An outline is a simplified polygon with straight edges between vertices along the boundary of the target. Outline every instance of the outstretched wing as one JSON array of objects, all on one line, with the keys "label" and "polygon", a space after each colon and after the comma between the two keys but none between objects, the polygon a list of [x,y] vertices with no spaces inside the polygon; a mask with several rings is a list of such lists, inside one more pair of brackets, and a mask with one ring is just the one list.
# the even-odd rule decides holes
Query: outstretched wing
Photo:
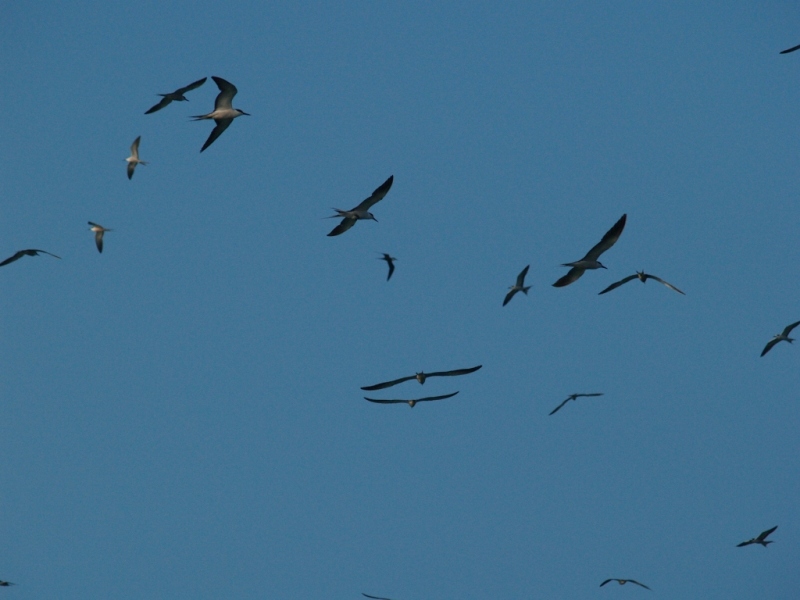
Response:
[{"label": "outstretched wing", "polygon": [[387,263],[389,268],[388,272],[387,281],[390,280],[395,269],[392,258],[390,257],[389,257],[385,259]]},{"label": "outstretched wing", "polygon": [[207,148],[229,127],[233,120],[229,118],[223,119],[215,120],[216,125],[201,149],[201,153]]},{"label": "outstretched wing", "polygon": [[613,246],[620,236],[625,226],[627,214],[623,214],[621,218],[608,230],[599,243],[594,246],[586,255],[583,260],[597,260],[599,256]]},{"label": "outstretched wing", "polygon": [[757,541],[762,541],[762,542],[773,532],[777,529],[777,526],[774,527],[763,532],[758,536]]},{"label": "outstretched wing", "polygon": [[441,372],[425,373],[426,377],[445,376],[457,376],[472,373],[480,369],[483,365],[479,365],[474,367]]},{"label": "outstretched wing", "polygon": [[365,593],[362,593],[362,595],[368,598],[370,598],[374,600],[391,600],[391,599],[380,597],[372,596]]},{"label": "outstretched wing", "polygon": [[655,280],[661,283],[667,287],[681,294],[685,295],[684,292],[683,292],[676,287],[662,279],[656,276],[652,275],[647,275],[647,277]]},{"label": "outstretched wing", "polygon": [[95,232],[95,240],[98,251],[101,253],[103,252],[103,238],[104,232],[102,229]]},{"label": "outstretched wing", "polygon": [[519,290],[518,288],[514,287],[507,294],[503,302],[503,306],[507,305],[508,303],[514,296]]},{"label": "outstretched wing", "polygon": [[736,545],[738,546],[736,547],[742,547],[755,543],[755,541],[751,539],[751,540],[746,541]]},{"label": "outstretched wing", "polygon": [[408,401],[406,400],[390,400],[376,399],[365,397],[363,398],[366,400],[375,403],[385,404],[404,403],[408,403]]},{"label": "outstretched wing", "polygon": [[524,285],[524,281],[529,269],[530,264],[523,269],[517,277],[516,284],[516,286],[521,287],[525,286]]},{"label": "outstretched wing", "polygon": [[223,108],[223,109],[227,108],[228,109],[232,108],[232,100],[238,91],[234,85],[220,77],[212,76],[220,91],[215,100],[215,110]]},{"label": "outstretched wing", "polygon": [[440,400],[450,398],[460,393],[457,390],[456,392],[444,395],[426,397],[414,399],[389,399],[391,400],[374,399],[365,397],[365,399],[371,402],[387,404],[400,403],[409,403],[413,402],[415,403]]},{"label": "outstretched wing", "polygon": [[393,175],[391,175],[385,182],[375,189],[371,196],[362,201],[358,206],[353,209],[353,211],[365,211],[385,197],[392,185],[393,181]]},{"label": "outstretched wing", "polygon": [[579,279],[584,273],[586,269],[578,267],[573,267],[563,276],[552,285],[555,287],[563,287],[568,285]]},{"label": "outstretched wing", "polygon": [[787,336],[791,333],[792,330],[800,324],[800,321],[788,325],[784,330],[783,329],[782,335]]},{"label": "outstretched wing", "polygon": [[787,49],[780,52],[780,54],[785,54],[793,52],[799,49],[800,49],[800,45],[799,45]]},{"label": "outstretched wing", "polygon": [[[760,356],[762,357],[772,349],[772,347],[776,345],[781,339],[777,337],[775,337],[767,343],[762,352]],[[5,263],[0,263],[0,267],[1,265]]]},{"label": "outstretched wing", "polygon": [[617,581],[614,579],[608,579],[604,581],[600,584],[600,587],[602,587],[608,583],[612,581]]},{"label": "outstretched wing", "polygon": [[388,388],[403,382],[411,380],[416,378],[416,375],[412,375],[394,380],[381,383],[370,386],[366,386],[361,388],[362,390],[369,391],[373,391]]},{"label": "outstretched wing", "polygon": [[651,589],[647,586],[635,580],[629,579],[628,582],[638,585],[646,589],[650,590]]},{"label": "outstretched wing", "polygon": [[326,235],[331,236],[336,236],[342,234],[348,230],[356,223],[357,219],[353,218],[345,217],[333,230]]},{"label": "outstretched wing", "polygon": [[572,397],[571,396],[566,399],[552,411],[548,415],[552,415],[554,414],[564,406]]},{"label": "outstretched wing", "polygon": [[192,83],[184,87],[180,88],[173,93],[177,94],[182,95],[189,91],[191,91],[199,87],[205,83],[208,77],[203,77],[203,78]]},{"label": "outstretched wing", "polygon": [[612,284],[599,293],[598,295],[604,294],[638,277],[639,276],[635,274],[624,278],[623,279]]},{"label": "outstretched wing", "polygon": [[172,102],[171,98],[163,97],[158,103],[147,110],[144,114],[150,114],[162,109]]}]

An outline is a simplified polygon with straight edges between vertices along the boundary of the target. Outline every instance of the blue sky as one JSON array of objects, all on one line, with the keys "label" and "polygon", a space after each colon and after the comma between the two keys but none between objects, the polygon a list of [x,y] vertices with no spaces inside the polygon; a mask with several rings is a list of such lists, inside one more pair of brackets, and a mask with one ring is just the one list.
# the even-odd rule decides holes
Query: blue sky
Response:
[{"label": "blue sky", "polygon": [[[18,583],[1,594],[16,598],[360,598],[362,592],[397,599],[673,597],[692,599],[796,598],[800,583],[798,347],[782,344],[760,359],[764,343],[800,316],[797,106],[800,95],[800,54],[777,54],[800,41],[800,12],[784,3],[568,3],[259,3],[73,3],[6,6],[0,10],[4,119],[0,140],[1,258],[24,248],[43,248],[63,258],[27,257],[0,269],[2,313],[0,578]],[[217,90],[212,81],[156,114],[143,115],[161,94],[213,74],[238,86],[234,105],[248,112],[200,155],[212,124],[188,119],[211,110]],[[484,368],[467,377],[406,383],[374,396],[407,398],[461,391],[452,400],[409,407],[368,404],[359,387],[404,375],[479,365]],[[579,259],[624,212],[627,228],[602,260],[607,267],[556,290],[562,263]],[[342,236],[330,238],[332,208],[354,207],[391,174],[395,185],[373,210],[379,222],[360,222]],[[685,298],[654,282],[633,282],[600,297],[602,288],[642,268],[680,287]],[[507,289],[527,263],[530,292],[501,307]],[[124,159],[137,135],[144,165],[127,181]],[[773,546],[734,547],[776,524]],[[635,578],[653,589],[597,586],[607,577]],[[87,220],[113,228],[98,255]],[[578,400],[549,417],[551,409],[574,392],[603,392],[605,396]],[[381,251],[398,257],[396,273],[388,284]]]}]

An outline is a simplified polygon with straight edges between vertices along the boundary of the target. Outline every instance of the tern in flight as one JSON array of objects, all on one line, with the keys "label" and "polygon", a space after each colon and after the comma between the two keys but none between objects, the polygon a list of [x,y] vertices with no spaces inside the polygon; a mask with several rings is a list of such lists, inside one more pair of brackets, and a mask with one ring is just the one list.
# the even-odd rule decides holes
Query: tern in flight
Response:
[{"label": "tern in flight", "polygon": [[25,256],[37,256],[41,253],[47,254],[56,258],[60,259],[61,257],[46,251],[37,249],[28,249],[24,250],[21,250],[17,252],[12,256],[0,262],[0,267],[7,265]]},{"label": "tern in flight", "polygon": [[785,327],[783,331],[779,334],[775,335],[766,345],[763,350],[760,356],[762,357],[771,350],[773,346],[774,346],[781,341],[786,341],[790,343],[794,342],[794,338],[790,338],[789,335],[794,328],[800,323],[800,321],[791,324]]},{"label": "tern in flight", "polygon": [[135,169],[138,164],[147,165],[148,163],[139,159],[139,147],[141,136],[138,136],[132,144],[130,150],[132,155],[125,159],[127,163],[127,175],[130,181],[132,177]]},{"label": "tern in flight", "polygon": [[390,256],[391,255],[387,253],[382,253],[382,257],[379,258],[379,260],[384,260],[388,265],[388,272],[387,281],[389,281],[395,269],[393,262],[398,258]]},{"label": "tern in flight", "polygon": [[504,307],[514,296],[517,292],[522,291],[526,296],[531,286],[524,286],[524,281],[528,271],[530,264],[521,271],[517,277],[515,285],[509,287],[509,291],[505,297],[503,303]]},{"label": "tern in flight", "polygon": [[188,101],[184,94],[197,88],[203,85],[208,78],[205,77],[184,87],[178,89],[173,92],[165,94],[157,94],[162,97],[162,100],[160,101],[145,112],[145,114],[150,114],[162,109],[174,101]]},{"label": "tern in flight", "polygon": [[392,185],[393,181],[393,174],[373,192],[371,196],[364,200],[357,206],[349,211],[333,208],[338,214],[327,218],[332,218],[343,217],[343,220],[327,236],[337,236],[347,231],[359,220],[377,220],[369,210],[374,205],[385,197]]},{"label": "tern in flight", "polygon": [[572,394],[568,397],[559,405],[555,409],[548,414],[552,415],[554,414],[570,401],[574,401],[579,397],[593,397],[602,396],[604,393],[580,393],[576,394]]},{"label": "tern in flight", "polygon": [[414,375],[400,378],[398,379],[369,386],[362,387],[361,390],[371,391],[383,389],[390,387],[409,380],[416,379],[420,384],[424,384],[426,379],[430,377],[443,376],[457,376],[472,373],[480,369],[483,365],[479,365],[474,367],[449,371],[429,373],[419,372]]},{"label": "tern in flight", "polygon": [[214,111],[205,115],[200,115],[192,117],[195,121],[209,119],[213,119],[217,124],[200,150],[201,153],[212,144],[230,125],[235,118],[244,115],[250,116],[249,114],[241,110],[232,107],[232,99],[236,95],[238,90],[234,85],[223,79],[216,76],[212,76],[220,91],[216,98]]},{"label": "tern in flight", "polygon": [[91,226],[89,230],[95,232],[95,240],[97,248],[99,253],[102,253],[103,249],[103,236],[106,231],[113,231],[112,229],[108,229],[96,223],[90,221],[87,223]]},{"label": "tern in flight", "polygon": [[568,285],[580,278],[587,269],[607,268],[597,260],[602,254],[614,245],[620,236],[625,226],[627,214],[623,214],[621,218],[608,230],[599,243],[594,246],[583,258],[578,261],[561,265],[572,267],[569,272],[553,284],[554,287],[563,287]]},{"label": "tern in flight", "polygon": [[800,49],[800,45],[798,45],[784,50],[779,53],[781,54],[785,54],[793,52],[799,49]]},{"label": "tern in flight", "polygon": [[391,399],[391,400],[375,399],[366,397],[364,399],[374,403],[387,404],[407,403],[412,409],[417,402],[435,401],[453,397],[460,392],[457,391],[450,394],[436,396],[432,396],[408,400],[402,399]]},{"label": "tern in flight", "polygon": [[621,585],[628,583],[632,583],[640,586],[646,589],[650,590],[651,588],[635,580],[629,579],[622,579],[612,578],[605,581],[599,585],[601,587],[612,581],[617,581]]},{"label": "tern in flight", "polygon": [[740,547],[746,546],[752,544],[759,544],[765,547],[769,544],[774,542],[771,540],[765,540],[769,535],[777,529],[777,525],[763,532],[756,537],[736,545]]},{"label": "tern in flight", "polygon": [[604,294],[634,279],[638,278],[641,282],[645,283],[648,279],[652,279],[681,294],[685,295],[683,292],[671,284],[656,276],[644,273],[643,271],[637,271],[636,274],[632,275],[612,284],[599,293],[598,295]]}]

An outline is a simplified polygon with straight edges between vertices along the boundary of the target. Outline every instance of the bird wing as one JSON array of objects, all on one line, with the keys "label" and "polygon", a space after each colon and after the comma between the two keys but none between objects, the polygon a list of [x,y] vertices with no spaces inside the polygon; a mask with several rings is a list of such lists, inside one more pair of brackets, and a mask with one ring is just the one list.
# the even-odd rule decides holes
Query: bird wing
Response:
[{"label": "bird wing", "polygon": [[644,584],[641,583],[635,580],[630,579],[626,580],[631,583],[633,583],[642,587],[646,589],[650,590],[650,588]]},{"label": "bird wing", "polygon": [[364,593],[362,593],[362,595],[368,598],[370,598],[374,600],[391,600],[391,599],[380,597],[372,596],[368,594]]},{"label": "bird wing", "polygon": [[408,401],[406,400],[390,400],[376,399],[365,397],[363,398],[366,400],[375,403],[387,404],[402,403],[408,403]]},{"label": "bird wing", "polygon": [[220,90],[220,92],[215,100],[215,110],[222,108],[226,108],[228,109],[232,108],[232,100],[238,91],[236,87],[228,81],[216,76],[212,76],[212,78],[215,82]]},{"label": "bird wing", "polygon": [[103,249],[103,239],[104,229],[103,231],[102,229],[95,232],[95,240],[97,248],[100,253],[102,253]]},{"label": "bird wing", "polygon": [[58,259],[61,259],[61,257],[46,251],[37,249],[34,249],[30,250],[26,250],[22,252],[28,253],[30,252],[39,253],[43,253],[51,256]]},{"label": "bird wing", "polygon": [[130,149],[132,157],[138,160],[139,157],[138,150],[140,142],[141,136],[138,136],[134,141],[132,144]]},{"label": "bird wing", "polygon": [[503,302],[503,306],[507,305],[508,303],[514,296],[519,290],[520,292],[519,288],[513,287],[507,294]]},{"label": "bird wing", "polygon": [[577,398],[578,397],[595,397],[605,395],[602,393],[579,393],[581,394],[577,394],[573,395]]},{"label": "bird wing", "polygon": [[472,373],[480,369],[483,365],[479,365],[474,367],[441,372],[426,373],[425,376],[427,377],[442,376],[457,376]]},{"label": "bird wing", "polygon": [[[771,350],[773,346],[777,344],[781,339],[777,337],[775,337],[767,343],[762,352],[760,356],[762,357]],[[0,264],[1,267],[3,265],[1,264]]]},{"label": "bird wing", "polygon": [[785,327],[782,333],[783,336],[788,336],[795,327],[799,324],[800,324],[800,321],[788,325],[786,328]]},{"label": "bird wing", "polygon": [[751,540],[746,541],[739,544],[738,543],[736,547],[742,547],[755,543],[755,541],[751,539]]},{"label": "bird wing", "polygon": [[384,198],[391,187],[393,182],[393,175],[391,175],[385,182],[375,189],[371,196],[362,201],[358,206],[353,209],[353,211],[360,211],[369,210],[369,208]]},{"label": "bird wing", "polygon": [[763,541],[773,532],[777,529],[777,526],[774,527],[763,532],[758,536],[757,540],[759,541]]},{"label": "bird wing", "polygon": [[378,399],[374,399],[365,397],[365,399],[371,402],[388,404],[397,403],[408,403],[412,402],[416,403],[428,401],[433,401],[440,400],[453,397],[460,392],[457,391],[450,394],[436,396],[432,396],[414,399],[392,399],[388,400]]},{"label": "bird wing", "polygon": [[163,97],[159,102],[147,110],[144,114],[150,114],[162,109],[172,102],[171,98]]},{"label": "bird wing", "polygon": [[345,217],[327,236],[336,236],[341,234],[345,232],[351,228],[355,224],[357,220],[356,218]]},{"label": "bird wing", "polygon": [[223,119],[215,120],[216,125],[201,149],[201,153],[207,148],[229,127],[233,120],[229,118]]},{"label": "bird wing", "polygon": [[586,255],[583,260],[597,260],[601,254],[602,254],[614,245],[620,236],[625,226],[627,215],[623,214],[621,218],[608,230],[599,243],[594,246]]},{"label": "bird wing", "polygon": [[780,54],[785,54],[793,52],[799,49],[800,49],[800,45],[799,45],[791,48],[789,48],[780,52]]},{"label": "bird wing", "polygon": [[361,388],[362,390],[371,391],[383,389],[396,385],[403,382],[411,380],[416,378],[416,374],[411,376],[403,377],[398,379],[377,384],[369,386],[365,386]]},{"label": "bird wing", "polygon": [[683,292],[676,287],[662,279],[656,276],[647,274],[646,277],[649,278],[653,279],[661,283],[667,287],[681,294],[685,295],[684,292]]},{"label": "bird wing", "polygon": [[177,94],[182,95],[189,91],[193,90],[199,87],[205,83],[208,77],[203,77],[203,78],[192,83],[184,87],[180,88],[173,93]]},{"label": "bird wing", "polygon": [[524,285],[524,281],[529,269],[530,264],[521,271],[517,277],[516,284],[516,286],[523,287]]},{"label": "bird wing", "polygon": [[600,587],[602,587],[608,583],[612,581],[617,581],[614,579],[608,579],[604,581],[600,584]]},{"label": "bird wing", "polygon": [[569,271],[552,285],[555,287],[563,287],[568,285],[572,283],[581,277],[585,271],[585,268],[576,267],[572,267]]},{"label": "bird wing", "polygon": [[0,263],[0,267],[4,266],[13,262],[19,259],[23,256],[25,255],[25,251],[18,251],[12,256],[8,258],[1,262]]},{"label": "bird wing", "polygon": [[133,162],[129,162],[127,165],[127,176],[129,180],[132,179],[136,165],[137,164]]},{"label": "bird wing", "polygon": [[387,258],[385,259],[388,265],[389,269],[387,279],[387,281],[390,280],[393,273],[395,269],[393,262],[391,258]]},{"label": "bird wing", "polygon": [[623,279],[612,284],[599,293],[598,295],[604,294],[638,277],[639,276],[635,274],[624,278]]},{"label": "bird wing", "polygon": [[572,399],[572,395],[566,399],[552,411],[548,415],[552,415],[554,414],[559,410],[571,399]]}]

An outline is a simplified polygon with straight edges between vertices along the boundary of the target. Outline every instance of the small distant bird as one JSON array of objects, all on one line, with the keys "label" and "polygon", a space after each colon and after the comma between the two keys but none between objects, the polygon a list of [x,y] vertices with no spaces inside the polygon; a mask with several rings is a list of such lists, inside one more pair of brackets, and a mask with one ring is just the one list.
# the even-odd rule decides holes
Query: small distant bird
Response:
[{"label": "small distant bird", "polygon": [[643,271],[637,271],[636,274],[632,275],[612,284],[599,293],[598,295],[604,294],[634,279],[638,278],[641,282],[645,283],[647,279],[652,279],[661,283],[667,287],[684,295],[686,294],[671,284],[656,276],[644,273]]},{"label": "small distant bird", "polygon": [[799,49],[800,49],[800,45],[798,45],[787,49],[780,52],[780,54],[785,54],[793,52]]},{"label": "small distant bird", "polygon": [[395,269],[393,262],[398,259],[391,256],[387,253],[382,253],[382,257],[379,258],[379,260],[384,260],[388,265],[389,270],[388,271],[387,281],[389,281]]},{"label": "small distant bird", "polygon": [[783,331],[779,334],[775,335],[766,345],[763,350],[760,356],[762,357],[771,350],[773,346],[774,346],[781,341],[786,341],[790,343],[794,342],[794,338],[790,338],[789,335],[794,328],[800,323],[800,321],[791,324],[785,327]]},{"label": "small distant bird", "polygon": [[250,116],[249,114],[241,110],[232,107],[232,100],[238,91],[234,85],[225,80],[220,77],[212,76],[220,91],[216,98],[214,111],[205,115],[192,116],[195,121],[209,119],[214,119],[216,125],[201,149],[201,153],[213,143],[230,125],[235,118],[243,115]]},{"label": "small distant bird", "polygon": [[359,220],[377,220],[369,210],[374,205],[385,197],[392,185],[393,181],[393,174],[373,192],[371,196],[364,200],[357,206],[349,211],[333,208],[338,214],[326,218],[332,218],[343,217],[343,220],[327,236],[337,236],[347,231]]},{"label": "small distant bird", "polygon": [[415,379],[421,384],[424,384],[426,379],[430,377],[445,376],[458,376],[472,373],[480,369],[483,365],[479,365],[471,368],[453,370],[449,371],[429,373],[419,372],[414,375],[400,378],[398,379],[369,386],[362,387],[361,390],[371,391],[388,388],[403,382]]},{"label": "small distant bird", "polygon": [[5,587],[15,585],[17,584],[11,582],[5,581],[0,581],[0,586],[4,586]]},{"label": "small distant bird", "polygon": [[600,586],[601,587],[608,583],[612,581],[617,581],[621,585],[628,583],[632,583],[640,586],[644,588],[653,591],[649,587],[635,580],[629,579],[622,579],[613,578],[605,580]]},{"label": "small distant bird", "polygon": [[104,227],[96,223],[90,221],[87,223],[91,226],[89,230],[95,232],[95,240],[98,251],[102,254],[103,248],[103,237],[105,232],[109,231],[113,231],[113,229],[104,228]]},{"label": "small distant bird", "polygon": [[425,397],[421,398],[408,400],[402,399],[395,399],[389,400],[366,398],[364,399],[374,403],[386,404],[407,403],[410,407],[414,407],[416,403],[421,402],[440,400],[453,397],[460,392],[457,391],[453,393],[445,395]]},{"label": "small distant bird", "polygon": [[0,267],[4,266],[13,262],[19,259],[24,256],[37,256],[41,253],[47,254],[58,259],[62,258],[61,257],[43,250],[35,249],[27,249],[25,250],[21,250],[17,252],[12,256],[6,259],[0,263]]},{"label": "small distant bird", "polygon": [[150,114],[162,109],[174,101],[188,101],[188,99],[184,97],[184,94],[197,88],[204,84],[207,78],[205,77],[186,86],[178,89],[173,92],[165,94],[157,94],[162,97],[162,100],[160,101],[145,112],[145,114]]},{"label": "small distant bird", "polygon": [[528,271],[530,264],[521,271],[517,277],[516,282],[513,286],[510,286],[509,291],[505,297],[503,303],[504,307],[514,296],[517,292],[522,291],[526,296],[531,286],[524,287],[524,281]]},{"label": "small distant bird", "polygon": [[593,397],[602,396],[604,393],[580,393],[576,394],[572,394],[568,397],[559,405],[555,409],[548,414],[552,415],[562,408],[566,404],[570,401],[574,401],[579,397]]},{"label": "small distant bird", "polygon": [[736,545],[740,547],[746,546],[752,544],[759,544],[765,547],[769,544],[774,542],[771,540],[766,540],[767,537],[776,530],[778,526],[775,526],[763,532],[756,537]]},{"label": "small distant bird", "polygon": [[377,597],[369,595],[365,593],[362,593],[362,595],[368,598],[370,598],[374,600],[392,600],[390,599],[381,597]]},{"label": "small distant bird", "polygon": [[148,163],[139,159],[139,152],[138,152],[141,136],[138,136],[132,144],[130,150],[132,155],[125,159],[127,162],[127,175],[130,181],[132,177],[135,169],[138,164],[147,165]]},{"label": "small distant bird", "polygon": [[566,263],[562,265],[572,267],[569,272],[553,284],[554,287],[563,287],[568,285],[580,278],[587,269],[607,268],[597,260],[602,254],[614,245],[620,236],[625,226],[627,214],[623,214],[621,218],[608,230],[599,243],[594,246],[581,260],[570,263]]}]

